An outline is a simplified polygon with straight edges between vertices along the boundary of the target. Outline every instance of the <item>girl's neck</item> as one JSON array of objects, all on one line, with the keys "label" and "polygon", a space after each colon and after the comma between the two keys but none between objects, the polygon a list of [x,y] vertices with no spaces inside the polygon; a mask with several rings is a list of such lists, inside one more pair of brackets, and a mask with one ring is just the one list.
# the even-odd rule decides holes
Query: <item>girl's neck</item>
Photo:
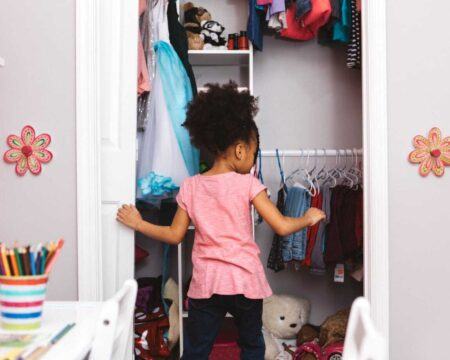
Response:
[{"label": "girl's neck", "polygon": [[231,172],[236,172],[236,169],[234,165],[225,158],[217,158],[219,159],[215,159],[214,163],[211,169],[204,173],[204,175],[217,175],[226,173]]}]

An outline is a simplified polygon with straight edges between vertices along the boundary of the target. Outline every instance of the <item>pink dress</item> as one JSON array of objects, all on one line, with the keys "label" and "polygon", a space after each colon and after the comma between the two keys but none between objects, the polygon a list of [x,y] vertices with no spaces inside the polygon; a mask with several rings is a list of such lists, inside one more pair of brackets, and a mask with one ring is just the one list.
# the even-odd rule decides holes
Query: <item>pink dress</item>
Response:
[{"label": "pink dress", "polygon": [[[138,52],[138,87],[137,91],[139,95],[145,92],[150,91],[151,87],[150,86],[150,79],[149,75],[143,46],[142,41],[141,34],[139,31]],[[139,15],[141,15],[145,12],[147,8],[147,4],[146,0],[139,0]]]},{"label": "pink dress", "polygon": [[251,202],[255,196],[267,188],[255,177],[249,174],[244,175],[232,172],[210,176],[198,175],[186,179],[181,186],[177,199],[178,205],[185,210],[196,227],[194,243],[192,254],[193,273],[188,296],[195,299],[210,298],[213,294],[224,295],[232,295],[241,294],[251,299],[261,299],[270,296],[272,292],[266,278],[264,270],[259,257],[260,250],[253,238],[251,215]]}]

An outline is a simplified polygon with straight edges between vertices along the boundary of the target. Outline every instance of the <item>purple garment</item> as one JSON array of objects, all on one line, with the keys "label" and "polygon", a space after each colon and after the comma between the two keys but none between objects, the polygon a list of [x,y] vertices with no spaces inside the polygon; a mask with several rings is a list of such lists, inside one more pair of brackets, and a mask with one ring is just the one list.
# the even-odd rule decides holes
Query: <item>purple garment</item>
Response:
[{"label": "purple garment", "polygon": [[266,15],[266,20],[269,20],[272,15],[282,12],[286,11],[285,2],[285,0],[272,0],[272,4],[268,6],[267,14]]}]

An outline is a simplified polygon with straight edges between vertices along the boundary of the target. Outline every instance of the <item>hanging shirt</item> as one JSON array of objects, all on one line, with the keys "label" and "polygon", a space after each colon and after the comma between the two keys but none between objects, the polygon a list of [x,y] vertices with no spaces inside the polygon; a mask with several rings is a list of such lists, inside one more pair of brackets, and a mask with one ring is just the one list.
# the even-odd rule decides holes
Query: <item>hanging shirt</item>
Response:
[{"label": "hanging shirt", "polygon": [[[275,233],[274,235],[270,252],[268,259],[267,266],[268,268],[273,270],[276,272],[283,270],[285,266],[282,255],[282,237]],[[278,193],[277,203],[277,207],[280,212],[284,214],[284,210],[285,198],[286,195],[284,187],[281,187]]]},{"label": "hanging shirt", "polygon": [[350,37],[351,15],[351,11],[350,0],[342,0],[341,7],[341,16],[339,20],[334,23],[333,32],[333,40],[342,42],[347,43],[350,41]]},{"label": "hanging shirt", "polygon": [[[282,241],[282,253],[283,261],[288,262],[294,260],[300,261],[305,258],[307,238],[307,227],[297,232],[284,237]],[[286,216],[293,217],[299,217],[303,216],[310,206],[310,195],[306,189],[297,186],[293,186],[289,188],[285,206],[285,210]]]},{"label": "hanging shirt", "polygon": [[311,0],[311,9],[305,16],[300,19],[297,19],[296,14],[297,10],[296,3],[292,3],[289,7],[286,14],[287,22],[288,26],[287,29],[283,29],[280,34],[283,37],[298,40],[309,40],[314,38],[317,34],[320,28],[327,23],[331,13],[331,6],[329,0]]},{"label": "hanging shirt", "polygon": [[234,295],[241,294],[250,299],[261,299],[270,296],[272,292],[266,278],[264,270],[259,257],[260,250],[253,238],[253,227],[251,215],[251,201],[260,193],[267,188],[256,178],[249,174],[244,175],[232,172],[210,176],[198,175],[186,179],[181,186],[177,199],[178,205],[187,212],[195,227],[195,238],[192,252],[193,274],[188,294],[190,298],[199,299],[210,298],[213,294],[224,295]]}]

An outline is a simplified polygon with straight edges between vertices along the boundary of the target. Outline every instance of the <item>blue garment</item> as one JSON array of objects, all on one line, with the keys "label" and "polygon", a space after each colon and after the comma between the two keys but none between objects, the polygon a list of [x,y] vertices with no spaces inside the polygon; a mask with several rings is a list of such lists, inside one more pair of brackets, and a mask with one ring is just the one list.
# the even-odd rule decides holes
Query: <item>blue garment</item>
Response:
[{"label": "blue garment", "polygon": [[302,17],[311,11],[312,7],[311,0],[297,0],[296,3],[296,18],[298,19]]},{"label": "blue garment", "polygon": [[262,331],[262,319],[263,299],[249,299],[241,295],[219,295],[215,294],[207,299],[189,299],[189,315],[187,319],[185,338],[185,348],[181,360],[207,360],[214,344],[224,318],[227,312],[233,315],[239,335],[238,342],[241,349],[241,353],[240,358],[246,360],[259,360],[264,359],[265,349],[264,337]]},{"label": "blue garment", "polygon": [[167,108],[176,138],[185,163],[190,176],[196,175],[199,171],[199,161],[200,155],[198,149],[194,147],[191,143],[189,134],[186,128],[182,126],[186,118],[186,113],[187,107],[193,96],[190,80],[180,59],[172,46],[164,41],[159,41],[154,44],[154,49],[156,54],[158,70],[160,73],[164,96],[166,100]]},{"label": "blue garment", "polygon": [[351,9],[350,5],[349,0],[342,0],[341,9],[341,16],[339,20],[334,23],[333,30],[333,41],[340,41],[345,43],[349,43],[350,39],[351,19]]},{"label": "blue garment", "polygon": [[247,35],[249,39],[252,43],[256,49],[262,51],[263,47],[263,36],[264,16],[264,12],[258,8],[256,0],[249,0],[249,14],[247,26]]},{"label": "blue garment", "polygon": [[[284,263],[294,260],[300,261],[305,259],[307,243],[307,227],[295,233],[282,238],[282,255]],[[302,217],[310,207],[311,201],[311,196],[307,190],[299,187],[294,186],[289,188],[286,200],[285,209],[285,215],[291,217]]]}]

